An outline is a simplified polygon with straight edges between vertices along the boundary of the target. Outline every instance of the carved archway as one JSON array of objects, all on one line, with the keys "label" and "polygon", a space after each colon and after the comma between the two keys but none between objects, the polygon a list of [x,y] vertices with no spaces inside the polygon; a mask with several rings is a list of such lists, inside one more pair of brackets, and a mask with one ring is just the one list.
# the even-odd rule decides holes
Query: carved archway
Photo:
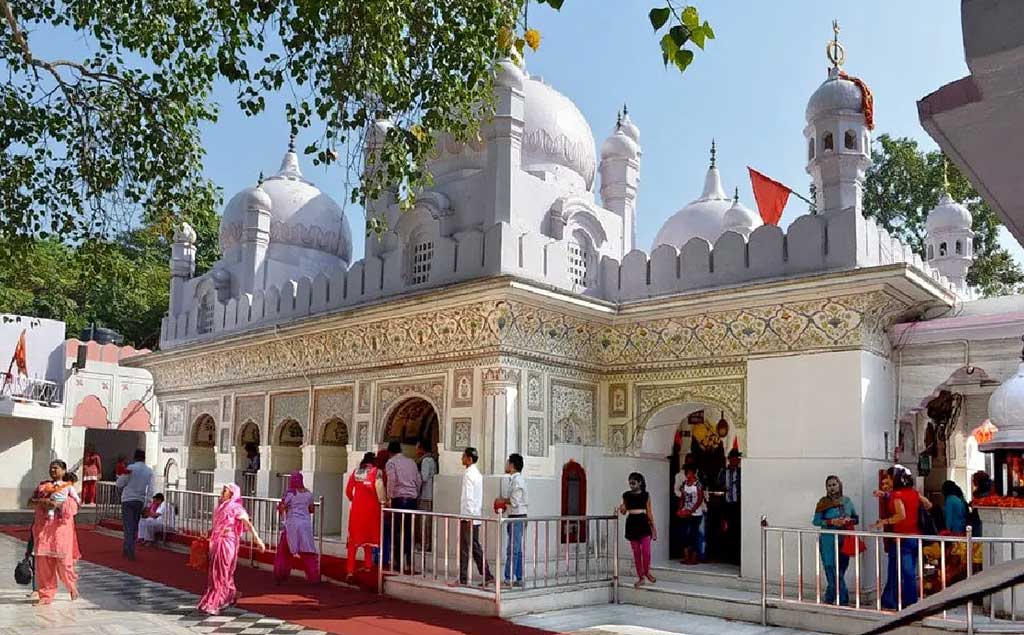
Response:
[{"label": "carved archway", "polygon": [[179,474],[178,463],[172,458],[166,462],[163,472],[164,482],[165,488],[178,488]]},{"label": "carved archway", "polygon": [[216,423],[210,415],[206,414],[202,414],[194,421],[190,431],[189,439],[190,439],[189,445],[193,448],[214,448],[215,444],[216,430]]},{"label": "carved archway", "polygon": [[746,429],[745,410],[745,377],[717,380],[713,382],[642,386],[638,387],[636,401],[638,408],[637,426],[631,446],[628,450],[637,451],[644,445],[644,439],[651,418],[664,409],[674,405],[689,404],[700,404],[710,411],[719,410],[738,434]]},{"label": "carved archway", "polygon": [[325,422],[321,427],[318,442],[319,445],[331,447],[343,447],[348,445],[349,441],[349,428],[345,421],[338,417],[334,417]]},{"label": "carved archway", "polygon": [[390,413],[384,421],[384,425],[381,432],[380,443],[386,443],[396,439],[406,446],[414,446],[420,442],[425,443],[431,452],[436,452],[440,433],[439,429],[440,423],[437,410],[430,400],[420,396],[412,396],[401,401],[392,408]]}]

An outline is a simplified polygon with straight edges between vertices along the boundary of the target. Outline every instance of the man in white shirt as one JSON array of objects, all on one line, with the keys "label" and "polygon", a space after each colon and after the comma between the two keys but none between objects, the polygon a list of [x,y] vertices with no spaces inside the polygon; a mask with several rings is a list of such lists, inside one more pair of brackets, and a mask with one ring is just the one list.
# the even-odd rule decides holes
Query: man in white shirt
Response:
[{"label": "man in white shirt", "polygon": [[[506,518],[511,519],[524,519],[527,515],[527,496],[526,483],[522,473],[524,462],[523,457],[517,453],[512,453],[508,458],[506,465],[506,473],[510,475],[508,490],[508,496],[497,501],[500,507],[504,507]],[[508,545],[506,549],[506,557],[503,576],[505,584],[515,586],[523,586],[523,538],[526,524],[523,520],[518,522],[512,521],[507,524]]]},{"label": "man in white shirt", "polygon": [[121,498],[123,529],[123,556],[129,560],[135,560],[135,548],[138,532],[138,528],[144,505],[150,498],[153,492],[153,471],[145,462],[145,450],[137,449],[134,454],[134,462],[127,466],[128,472],[117,478],[116,485],[121,491]]},{"label": "man in white shirt", "polygon": [[[462,456],[462,463],[465,468],[460,499],[460,515],[480,517],[482,513],[483,479],[476,465],[479,458],[477,450],[472,447],[467,447]],[[492,582],[493,578],[485,560],[483,550],[479,541],[480,520],[461,520],[460,525],[460,561],[459,584],[466,584],[468,580],[469,557],[471,548],[473,559],[480,574],[484,576],[484,584]]]}]

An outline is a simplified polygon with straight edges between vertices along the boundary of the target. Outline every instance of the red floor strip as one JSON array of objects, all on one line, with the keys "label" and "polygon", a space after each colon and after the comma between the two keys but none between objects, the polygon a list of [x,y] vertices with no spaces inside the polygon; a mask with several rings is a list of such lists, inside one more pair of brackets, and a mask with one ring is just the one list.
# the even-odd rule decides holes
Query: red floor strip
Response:
[{"label": "red floor strip", "polygon": [[[294,577],[281,587],[274,585],[271,572],[238,566],[236,583],[243,596],[238,605],[244,609],[339,635],[547,635],[548,631],[515,625],[502,619],[469,615],[438,607],[408,603],[359,590],[343,588],[329,584],[314,586]],[[136,561],[127,561],[121,558],[121,541],[116,538],[80,528],[78,534],[81,551],[85,560],[164,584],[199,594],[206,589],[206,575],[186,567],[187,556],[163,549],[140,547]],[[0,527],[3,533],[25,540],[28,534],[28,527]]]}]

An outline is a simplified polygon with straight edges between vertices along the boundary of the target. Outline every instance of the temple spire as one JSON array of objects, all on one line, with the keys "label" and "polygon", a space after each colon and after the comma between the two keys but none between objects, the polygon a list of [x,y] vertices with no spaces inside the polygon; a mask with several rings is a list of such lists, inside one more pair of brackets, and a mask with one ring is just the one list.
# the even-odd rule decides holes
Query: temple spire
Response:
[{"label": "temple spire", "polygon": [[845,61],[845,49],[839,41],[839,37],[840,29],[838,20],[833,20],[832,29],[833,27],[833,40],[826,45],[826,55],[835,70],[839,70]]},{"label": "temple spire", "polygon": [[715,138],[712,139],[710,154],[710,168],[716,168],[716,152],[717,154]]}]

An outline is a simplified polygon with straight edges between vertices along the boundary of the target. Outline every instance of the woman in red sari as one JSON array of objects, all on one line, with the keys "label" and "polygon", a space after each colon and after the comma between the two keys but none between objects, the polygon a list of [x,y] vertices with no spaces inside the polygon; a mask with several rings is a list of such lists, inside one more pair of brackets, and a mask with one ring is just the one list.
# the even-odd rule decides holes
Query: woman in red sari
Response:
[{"label": "woman in red sari", "polygon": [[358,468],[350,474],[346,487],[346,496],[351,503],[349,521],[347,545],[347,580],[354,578],[356,567],[356,552],[359,547],[363,547],[364,555],[364,572],[372,569],[372,548],[379,546],[381,526],[380,518],[382,505],[387,501],[383,480],[383,471],[376,467],[376,455],[372,452],[366,452]]},{"label": "woman in red sari", "polygon": [[[78,597],[76,582],[78,577],[74,569],[75,561],[80,558],[74,520],[79,508],[77,495],[69,495],[60,503],[51,498],[34,498],[29,501],[36,509],[32,528],[37,582],[39,597],[38,605],[52,604],[58,588],[58,577],[70,593],[72,601]],[[50,463],[50,479],[55,482],[62,482],[66,471],[66,463],[57,459]]]},{"label": "woman in red sari", "polygon": [[243,533],[248,530],[254,538],[257,547],[261,552],[265,550],[265,546],[255,530],[241,501],[241,492],[239,486],[233,483],[224,485],[218,505],[214,513],[213,523],[209,539],[209,553],[208,586],[198,605],[199,610],[215,616],[223,609],[234,604],[240,596],[236,588],[234,578]]}]

